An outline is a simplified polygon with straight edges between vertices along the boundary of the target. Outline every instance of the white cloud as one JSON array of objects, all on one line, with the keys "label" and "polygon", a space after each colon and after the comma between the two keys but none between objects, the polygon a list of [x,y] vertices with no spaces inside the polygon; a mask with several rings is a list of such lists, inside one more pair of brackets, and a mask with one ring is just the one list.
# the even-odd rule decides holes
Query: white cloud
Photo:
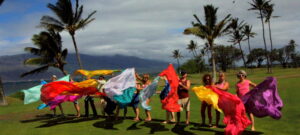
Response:
[{"label": "white cloud", "polygon": [[[253,47],[262,47],[261,29],[261,25],[253,11],[248,11],[250,1],[238,0],[234,3],[230,0],[162,0],[108,0],[91,0],[85,1],[81,0],[84,5],[84,16],[96,9],[97,13],[95,16],[96,20],[84,29],[77,32],[76,37],[79,47],[80,52],[85,54],[106,55],[122,54],[160,60],[173,61],[171,57],[171,52],[176,49],[180,49],[186,57],[190,56],[186,50],[186,45],[192,39],[196,40],[201,46],[204,42],[202,40],[193,36],[187,36],[182,34],[183,29],[191,26],[191,21],[194,21],[193,14],[197,14],[203,20],[203,5],[211,3],[219,8],[218,17],[220,20],[226,15],[230,13],[234,16],[242,19],[253,26],[253,30],[258,34],[255,38],[251,40]],[[300,5],[300,1],[296,0],[283,1],[281,0],[272,0],[276,4],[274,14],[282,17],[273,20],[272,24],[272,28],[274,43],[275,47],[280,47],[293,38],[296,42],[300,42],[297,38],[300,36],[300,29],[298,26],[300,23],[300,16],[297,11],[297,5]],[[25,45],[29,45],[32,34],[37,33],[41,30],[34,27],[38,24],[41,16],[47,13],[33,13],[20,18],[20,22],[13,22],[9,24],[5,24],[5,27],[17,27],[12,30],[0,28],[0,33],[4,39],[15,36],[21,36],[25,42],[11,42],[5,46],[16,46],[10,49],[19,49],[21,53]],[[73,44],[70,37],[66,31],[62,33],[64,42],[64,46],[68,48],[70,52],[74,52]],[[229,44],[226,38],[217,39],[217,43],[224,44]],[[243,43],[245,49],[247,43]],[[1,48],[1,54],[5,54]]]}]

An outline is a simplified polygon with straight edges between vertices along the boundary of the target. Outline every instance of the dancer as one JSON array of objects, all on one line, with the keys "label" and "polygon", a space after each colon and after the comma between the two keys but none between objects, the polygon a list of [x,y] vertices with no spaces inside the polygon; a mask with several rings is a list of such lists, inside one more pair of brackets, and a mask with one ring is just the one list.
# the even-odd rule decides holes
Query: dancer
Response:
[{"label": "dancer", "polygon": [[[143,75],[141,78],[137,73],[136,75],[137,81],[138,79],[141,83],[141,88],[144,89],[151,84],[151,82],[149,78],[150,78],[149,74],[143,74]],[[152,120],[151,115],[151,114],[150,110],[145,110],[146,116],[145,121],[150,121]],[[150,99],[149,97],[146,101],[146,104],[149,105],[151,100]]]},{"label": "dancer", "polygon": [[[100,77],[99,75],[98,82],[99,84],[97,88],[98,88],[99,92],[105,93],[104,92],[104,86],[106,82],[105,77],[101,75]],[[105,116],[105,108],[107,104],[107,103],[103,96],[100,96],[100,107],[102,115]]]},{"label": "dancer", "polygon": [[[220,90],[224,91],[228,91],[229,89],[229,84],[226,80],[225,73],[221,72],[219,74],[218,82],[216,82],[215,87],[219,89]],[[220,119],[220,113],[217,109],[216,112],[216,125],[212,127],[214,128],[218,128]]]},{"label": "dancer", "polygon": [[[93,117],[97,117],[98,116],[94,102],[93,96],[87,95],[85,99],[84,98],[85,108],[85,117],[89,117],[89,103],[90,103],[93,113]],[[92,79],[88,77],[87,79]]]},{"label": "dancer", "polygon": [[[188,125],[190,120],[190,100],[189,95],[190,83],[191,85],[190,80],[187,79],[188,74],[186,73],[188,72],[182,71],[181,73],[181,77],[179,81],[178,94],[179,98],[178,103],[181,107],[181,111],[185,110],[186,112],[186,120],[185,124]],[[177,122],[179,125],[180,121],[180,112],[177,112]]]},{"label": "dancer", "polygon": [[[250,91],[250,86],[252,87],[256,87],[256,84],[251,82],[252,81],[245,79],[247,78],[247,74],[244,70],[240,70],[237,74],[237,77],[239,80],[236,85],[236,92],[239,98],[243,97],[244,95]],[[254,117],[252,113],[250,113],[248,114],[252,123],[251,128],[252,131],[255,131],[254,121]]]},{"label": "dancer", "polygon": [[[60,103],[59,105],[58,105],[61,112],[61,116],[64,117],[64,114],[63,109]],[[51,80],[53,82],[57,80],[57,76],[56,75],[52,75]],[[56,108],[54,108],[53,111],[53,115],[55,118],[56,114]]]},{"label": "dancer", "polygon": [[[203,126],[205,126],[205,112],[207,108],[208,117],[209,121],[209,125],[207,126],[212,127],[212,120],[211,107],[213,107],[205,102],[202,102],[201,109],[202,125]],[[202,79],[203,82],[206,87],[209,86],[213,85],[213,81],[211,75],[207,74],[205,74]]]}]

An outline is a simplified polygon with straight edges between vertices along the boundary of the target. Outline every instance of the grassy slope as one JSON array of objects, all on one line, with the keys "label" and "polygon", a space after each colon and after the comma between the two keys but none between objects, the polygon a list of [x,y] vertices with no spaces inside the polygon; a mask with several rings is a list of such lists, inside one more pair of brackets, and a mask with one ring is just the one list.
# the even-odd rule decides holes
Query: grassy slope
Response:
[{"label": "grassy slope", "polygon": [[[35,109],[41,102],[28,105],[23,105],[21,100],[8,97],[9,106],[4,107],[0,107],[0,134],[42,135],[49,135],[53,134],[58,135],[65,135],[70,134],[74,135],[103,134],[115,135],[124,134],[147,134],[151,133],[160,134],[198,134],[207,135],[222,134],[222,129],[199,128],[192,123],[189,127],[169,125],[163,125],[158,122],[165,118],[165,112],[160,109],[161,105],[157,96],[154,96],[151,104],[153,108],[152,114],[155,121],[148,123],[141,122],[137,123],[134,122],[129,118],[123,121],[115,121],[117,122],[106,121],[102,118],[95,119],[75,118],[69,116],[64,119],[56,118],[40,117],[49,112],[47,109],[38,111]],[[283,117],[279,120],[275,120],[271,118],[256,118],[256,129],[260,132],[245,132],[245,134],[264,134],[281,135],[300,134],[300,114],[299,103],[300,91],[298,90],[300,87],[300,69],[290,69],[284,70],[275,68],[273,76],[278,77],[280,95],[284,102]],[[201,119],[200,116],[200,103],[193,93],[191,97],[192,102],[191,107],[191,121],[194,123],[199,123]],[[259,70],[260,69],[251,72],[249,69],[249,79],[256,83],[260,82],[269,74],[265,74],[265,69]],[[234,85],[237,80],[234,74],[236,71],[229,71],[228,75],[228,79],[231,85],[230,93],[234,93]],[[65,110],[66,114],[74,114],[73,103],[65,103],[63,106]],[[200,84],[200,74],[194,74],[189,77],[192,81],[193,86]],[[128,110],[128,116],[133,116],[133,112],[130,107]],[[141,110],[141,117],[145,118],[144,110]],[[82,108],[83,102],[79,101]]]}]

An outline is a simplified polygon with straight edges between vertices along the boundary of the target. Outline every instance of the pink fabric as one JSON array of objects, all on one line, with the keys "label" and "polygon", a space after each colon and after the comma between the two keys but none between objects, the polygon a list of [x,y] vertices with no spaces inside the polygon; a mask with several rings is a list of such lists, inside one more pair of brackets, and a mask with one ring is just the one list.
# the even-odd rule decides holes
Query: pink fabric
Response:
[{"label": "pink fabric", "polygon": [[248,80],[244,80],[243,82],[239,83],[236,84],[237,89],[237,93],[238,97],[242,97],[243,96],[250,91],[250,81]]},{"label": "pink fabric", "polygon": [[83,96],[64,95],[60,95],[56,97],[55,97],[53,101],[52,101],[47,105],[49,105],[51,110],[53,109],[58,105],[64,102],[73,102],[77,100]]},{"label": "pink fabric", "polygon": [[225,85],[225,81],[219,84],[216,84],[216,86],[223,89]]}]

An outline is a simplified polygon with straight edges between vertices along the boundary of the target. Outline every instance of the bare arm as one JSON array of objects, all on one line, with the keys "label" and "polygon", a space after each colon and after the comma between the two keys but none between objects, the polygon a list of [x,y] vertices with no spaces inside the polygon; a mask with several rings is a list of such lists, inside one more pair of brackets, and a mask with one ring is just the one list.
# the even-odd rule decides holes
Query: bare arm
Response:
[{"label": "bare arm", "polygon": [[229,83],[227,82],[226,81],[223,88],[217,87],[219,89],[224,91],[228,91],[229,89]]},{"label": "bare arm", "polygon": [[254,87],[258,86],[256,84],[250,81],[250,83],[249,81],[250,86]]},{"label": "bare arm", "polygon": [[190,88],[191,83],[189,82],[191,81],[187,80],[187,84],[185,85],[184,85],[181,83],[178,84],[184,88],[184,89],[189,90]]}]

